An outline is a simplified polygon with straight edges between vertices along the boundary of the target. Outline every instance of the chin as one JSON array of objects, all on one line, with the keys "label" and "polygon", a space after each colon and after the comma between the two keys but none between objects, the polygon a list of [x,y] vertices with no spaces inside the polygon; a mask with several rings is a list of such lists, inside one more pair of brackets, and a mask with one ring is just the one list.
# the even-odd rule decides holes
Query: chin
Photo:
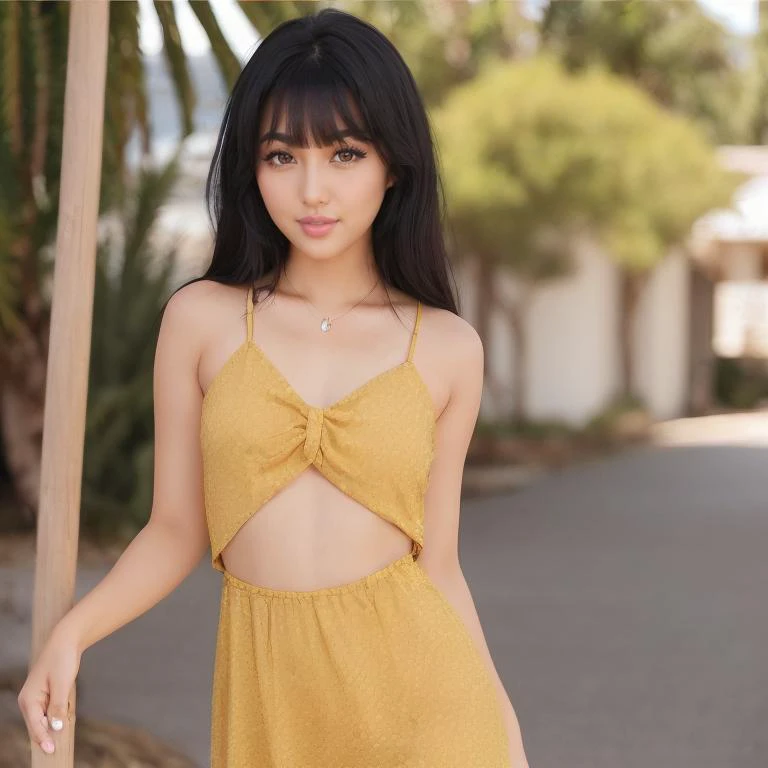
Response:
[{"label": "chin", "polygon": [[340,245],[333,243],[309,242],[293,243],[293,248],[304,256],[309,259],[320,261],[331,259],[345,250],[346,246]]}]

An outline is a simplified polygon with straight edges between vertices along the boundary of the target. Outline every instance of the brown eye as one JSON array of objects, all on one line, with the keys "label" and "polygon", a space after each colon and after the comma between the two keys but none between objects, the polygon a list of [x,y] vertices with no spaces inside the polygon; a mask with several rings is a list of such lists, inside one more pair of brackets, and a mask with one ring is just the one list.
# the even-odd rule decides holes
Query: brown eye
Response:
[{"label": "brown eye", "polygon": [[352,155],[352,159],[346,161],[342,161],[341,165],[342,164],[351,164],[357,159],[361,159],[367,156],[368,153],[353,147],[346,147],[339,149],[336,153],[337,155],[346,154]]},{"label": "brown eye", "polygon": [[284,157],[291,157],[289,153],[281,150],[274,150],[266,155],[264,158],[264,162],[266,162],[276,166],[280,166],[286,164],[281,162],[277,163],[272,163],[271,160],[277,156]]}]

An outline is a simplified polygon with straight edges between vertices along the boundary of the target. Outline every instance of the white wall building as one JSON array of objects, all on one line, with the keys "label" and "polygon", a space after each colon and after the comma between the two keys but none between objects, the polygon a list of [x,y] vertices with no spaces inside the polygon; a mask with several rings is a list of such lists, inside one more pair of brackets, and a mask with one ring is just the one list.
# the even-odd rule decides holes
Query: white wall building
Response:
[{"label": "white wall building", "polygon": [[[571,276],[547,284],[536,291],[528,318],[527,418],[533,420],[562,420],[580,426],[605,407],[618,390],[620,377],[618,277],[615,265],[594,246],[583,246],[576,254],[577,267]],[[637,393],[644,398],[655,418],[675,418],[686,409],[688,394],[689,275],[690,263],[682,254],[672,253],[654,272],[645,288],[636,316],[634,363]],[[503,418],[511,413],[513,395],[514,336],[500,311],[492,315],[491,341],[485,352],[488,358],[487,395],[482,399],[481,418]],[[478,301],[473,265],[469,262],[456,272],[464,317],[475,325]],[[514,278],[499,271],[500,289],[513,295],[516,287]]]}]

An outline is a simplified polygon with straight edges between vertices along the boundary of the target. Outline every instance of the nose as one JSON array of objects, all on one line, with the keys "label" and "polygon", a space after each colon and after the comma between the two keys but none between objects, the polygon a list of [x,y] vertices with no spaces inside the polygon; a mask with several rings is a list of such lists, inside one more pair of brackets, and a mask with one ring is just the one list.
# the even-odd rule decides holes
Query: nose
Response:
[{"label": "nose", "polygon": [[304,205],[308,208],[327,203],[328,197],[327,186],[325,172],[320,163],[306,163],[300,180],[301,188],[301,194]]}]

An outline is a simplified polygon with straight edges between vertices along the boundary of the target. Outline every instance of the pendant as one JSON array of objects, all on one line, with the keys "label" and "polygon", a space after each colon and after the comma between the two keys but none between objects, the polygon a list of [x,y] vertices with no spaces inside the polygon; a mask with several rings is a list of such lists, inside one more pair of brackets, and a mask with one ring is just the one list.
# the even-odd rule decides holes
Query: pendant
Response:
[{"label": "pendant", "polygon": [[328,332],[331,328],[331,322],[329,318],[325,318],[321,321],[320,328],[323,333],[324,333]]}]

